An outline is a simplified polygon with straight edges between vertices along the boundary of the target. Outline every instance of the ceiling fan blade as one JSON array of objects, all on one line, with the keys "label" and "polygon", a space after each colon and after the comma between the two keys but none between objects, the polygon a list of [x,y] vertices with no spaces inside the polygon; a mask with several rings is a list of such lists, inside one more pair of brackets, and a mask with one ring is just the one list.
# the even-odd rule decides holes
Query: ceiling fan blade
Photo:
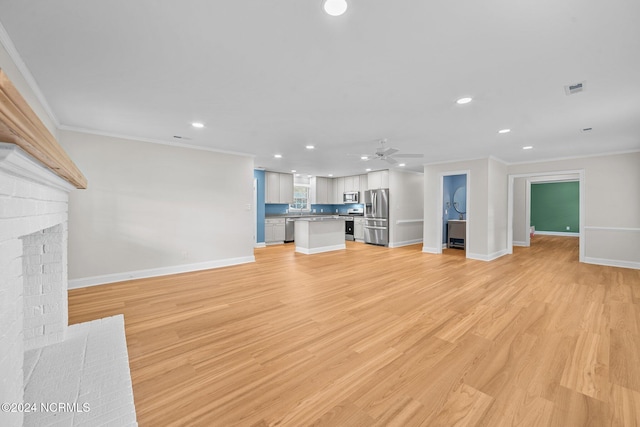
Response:
[{"label": "ceiling fan blade", "polygon": [[422,154],[398,154],[393,157],[402,158],[421,158],[425,156]]},{"label": "ceiling fan blade", "polygon": [[392,165],[397,163],[397,162],[394,158],[390,157],[387,157],[383,160],[386,160],[389,164],[393,164]]},{"label": "ceiling fan blade", "polygon": [[389,148],[381,152],[378,153],[381,154],[384,156],[388,156],[400,151],[394,148]]}]

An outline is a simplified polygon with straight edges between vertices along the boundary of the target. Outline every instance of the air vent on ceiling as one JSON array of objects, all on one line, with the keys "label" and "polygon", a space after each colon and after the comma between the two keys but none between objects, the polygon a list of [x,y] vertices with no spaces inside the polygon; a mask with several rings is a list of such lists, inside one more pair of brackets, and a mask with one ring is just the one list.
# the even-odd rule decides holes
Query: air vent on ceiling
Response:
[{"label": "air vent on ceiling", "polygon": [[583,81],[578,83],[567,85],[564,87],[566,95],[571,95],[576,93],[583,92],[586,88],[586,83],[587,82]]}]

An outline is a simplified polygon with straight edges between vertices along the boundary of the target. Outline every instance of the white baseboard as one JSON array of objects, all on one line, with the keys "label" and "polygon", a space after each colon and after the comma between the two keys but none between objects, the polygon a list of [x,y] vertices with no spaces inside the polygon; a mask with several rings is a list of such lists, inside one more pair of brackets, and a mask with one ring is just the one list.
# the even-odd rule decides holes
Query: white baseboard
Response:
[{"label": "white baseboard", "polygon": [[512,242],[513,246],[527,247],[531,246],[526,243],[527,242],[521,241],[514,241]]},{"label": "white baseboard", "polygon": [[562,232],[542,231],[536,230],[534,236],[535,239],[535,235],[543,235],[558,236],[575,237],[579,237],[581,233],[575,232]]},{"label": "white baseboard", "polygon": [[424,242],[423,241],[423,239],[414,239],[416,240],[411,240],[393,243],[389,243],[389,248],[394,248],[412,245],[420,243]]},{"label": "white baseboard", "polygon": [[254,248],[262,248],[266,247],[266,243],[264,242],[258,242],[254,244]]},{"label": "white baseboard", "polygon": [[584,260],[585,263],[616,267],[635,269],[640,269],[640,262],[616,260],[589,257],[585,257]]},{"label": "white baseboard", "polygon": [[68,280],[68,289],[74,289],[87,287],[130,280],[155,277],[196,271],[212,269],[230,266],[247,263],[255,262],[255,256],[232,258],[206,262],[165,267],[125,272]]},{"label": "white baseboard", "polygon": [[328,246],[309,249],[296,246],[295,251],[296,252],[309,255],[310,254],[315,254],[319,253],[332,251],[346,249],[346,244],[340,244],[338,245]]},{"label": "white baseboard", "polygon": [[492,261],[503,256],[508,254],[508,249],[503,249],[505,250],[498,251],[491,254],[486,255],[482,254],[476,254],[467,252],[466,257],[469,259],[471,259],[483,261]]}]

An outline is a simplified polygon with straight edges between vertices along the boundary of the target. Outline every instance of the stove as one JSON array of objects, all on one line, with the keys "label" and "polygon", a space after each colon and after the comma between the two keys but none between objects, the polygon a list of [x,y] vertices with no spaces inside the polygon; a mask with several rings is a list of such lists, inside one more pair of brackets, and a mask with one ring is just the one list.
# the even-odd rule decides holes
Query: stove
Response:
[{"label": "stove", "polygon": [[347,214],[340,214],[340,216],[345,218],[345,240],[354,241],[354,216],[363,216],[364,212],[363,208],[351,208],[347,210]]}]

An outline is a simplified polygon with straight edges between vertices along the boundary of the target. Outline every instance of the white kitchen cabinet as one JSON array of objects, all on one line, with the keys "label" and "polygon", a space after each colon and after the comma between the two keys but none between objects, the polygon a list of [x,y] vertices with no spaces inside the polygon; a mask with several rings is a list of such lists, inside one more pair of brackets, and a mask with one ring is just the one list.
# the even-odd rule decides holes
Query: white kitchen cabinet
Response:
[{"label": "white kitchen cabinet", "polygon": [[389,188],[389,170],[383,170],[381,171],[369,172],[367,177],[368,185],[368,189],[376,189]]},{"label": "white kitchen cabinet", "polygon": [[343,202],[343,194],[345,191],[345,178],[343,177],[339,177],[341,178],[336,178],[336,184],[337,190],[336,188],[337,194],[337,204],[342,204]]},{"label": "white kitchen cabinet", "polygon": [[283,243],[285,238],[285,218],[266,218],[265,221],[265,244]]},{"label": "white kitchen cabinet", "polygon": [[364,218],[354,218],[354,239],[358,241],[363,241],[364,239]]},{"label": "white kitchen cabinet", "polygon": [[329,186],[329,200],[330,204],[341,204],[343,201],[343,197],[342,193],[338,194],[337,183],[337,178],[332,178],[334,179],[330,179]]},{"label": "white kitchen cabinet", "polygon": [[344,192],[350,192],[357,191],[354,187],[354,177],[352,176],[348,176],[344,177]]},{"label": "white kitchen cabinet", "polygon": [[280,189],[279,188],[280,203],[292,204],[294,199],[293,194],[294,180],[292,174],[284,174],[280,173],[279,185]]},{"label": "white kitchen cabinet", "polygon": [[288,204],[293,203],[293,175],[267,171],[265,174],[265,203],[272,204]]},{"label": "white kitchen cabinet", "polygon": [[273,172],[265,172],[265,203],[279,203],[280,197],[280,182],[279,173]]},{"label": "white kitchen cabinet", "polygon": [[333,204],[330,192],[330,183],[331,179],[322,177],[312,177],[310,183],[310,194],[311,204]]},{"label": "white kitchen cabinet", "polygon": [[361,174],[363,175],[359,175],[359,189],[361,198],[361,203],[363,203],[364,197],[364,192],[369,189],[368,186],[368,175],[366,174]]},{"label": "white kitchen cabinet", "polygon": [[361,183],[360,181],[361,179],[359,175],[355,175],[353,176],[348,176],[344,177],[344,192],[357,192],[364,191],[361,187]]}]

